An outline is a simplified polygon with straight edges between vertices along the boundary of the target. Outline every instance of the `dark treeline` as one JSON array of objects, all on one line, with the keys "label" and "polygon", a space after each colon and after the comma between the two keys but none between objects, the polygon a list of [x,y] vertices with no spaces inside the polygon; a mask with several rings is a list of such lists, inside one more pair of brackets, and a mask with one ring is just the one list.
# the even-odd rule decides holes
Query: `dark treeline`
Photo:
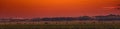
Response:
[{"label": "dark treeline", "polygon": [[87,16],[73,17],[61,17],[49,18],[38,18],[26,19],[14,19],[10,18],[10,19],[1,18],[0,21],[3,22],[8,21],[12,22],[16,21],[14,22],[19,21],[76,21],[74,20],[81,21],[91,20],[102,21],[107,21],[120,20],[120,15],[116,15],[111,14],[104,16],[95,16],[91,17]]}]

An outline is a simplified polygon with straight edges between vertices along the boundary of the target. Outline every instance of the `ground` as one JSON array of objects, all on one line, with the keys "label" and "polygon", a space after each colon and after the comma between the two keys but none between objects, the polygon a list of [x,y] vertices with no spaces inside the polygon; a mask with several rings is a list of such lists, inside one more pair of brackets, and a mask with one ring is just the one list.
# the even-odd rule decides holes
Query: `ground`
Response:
[{"label": "ground", "polygon": [[[120,23],[90,23],[78,24],[52,24],[46,23],[44,24],[2,24],[0,25],[0,29],[120,29]],[[64,22],[63,21],[63,23],[64,23]]]}]

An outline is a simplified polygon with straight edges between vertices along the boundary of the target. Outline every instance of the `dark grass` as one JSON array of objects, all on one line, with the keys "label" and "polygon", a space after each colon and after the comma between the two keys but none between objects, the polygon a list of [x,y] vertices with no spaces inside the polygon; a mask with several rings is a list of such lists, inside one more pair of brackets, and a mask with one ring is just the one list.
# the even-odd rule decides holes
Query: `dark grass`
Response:
[{"label": "dark grass", "polygon": [[3,24],[5,25],[0,25],[0,29],[120,29],[120,24],[5,24],[7,25]]}]

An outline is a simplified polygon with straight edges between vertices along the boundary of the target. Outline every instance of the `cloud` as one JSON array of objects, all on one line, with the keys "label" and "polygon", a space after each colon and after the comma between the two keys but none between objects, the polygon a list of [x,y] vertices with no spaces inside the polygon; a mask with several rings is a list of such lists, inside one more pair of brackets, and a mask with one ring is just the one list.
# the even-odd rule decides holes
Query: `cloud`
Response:
[{"label": "cloud", "polygon": [[115,7],[102,7],[108,9],[113,9],[117,7]]},{"label": "cloud", "polygon": [[118,7],[103,7],[103,9],[108,10],[113,10],[117,8]]}]

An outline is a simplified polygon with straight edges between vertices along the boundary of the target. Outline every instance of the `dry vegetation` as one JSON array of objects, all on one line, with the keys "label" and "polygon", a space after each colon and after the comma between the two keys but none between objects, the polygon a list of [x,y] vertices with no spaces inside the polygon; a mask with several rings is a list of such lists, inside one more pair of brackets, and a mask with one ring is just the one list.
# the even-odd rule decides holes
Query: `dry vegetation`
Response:
[{"label": "dry vegetation", "polygon": [[119,21],[100,21],[102,22],[94,21],[42,21],[40,22],[1,22],[0,29],[120,29],[120,25]]}]

